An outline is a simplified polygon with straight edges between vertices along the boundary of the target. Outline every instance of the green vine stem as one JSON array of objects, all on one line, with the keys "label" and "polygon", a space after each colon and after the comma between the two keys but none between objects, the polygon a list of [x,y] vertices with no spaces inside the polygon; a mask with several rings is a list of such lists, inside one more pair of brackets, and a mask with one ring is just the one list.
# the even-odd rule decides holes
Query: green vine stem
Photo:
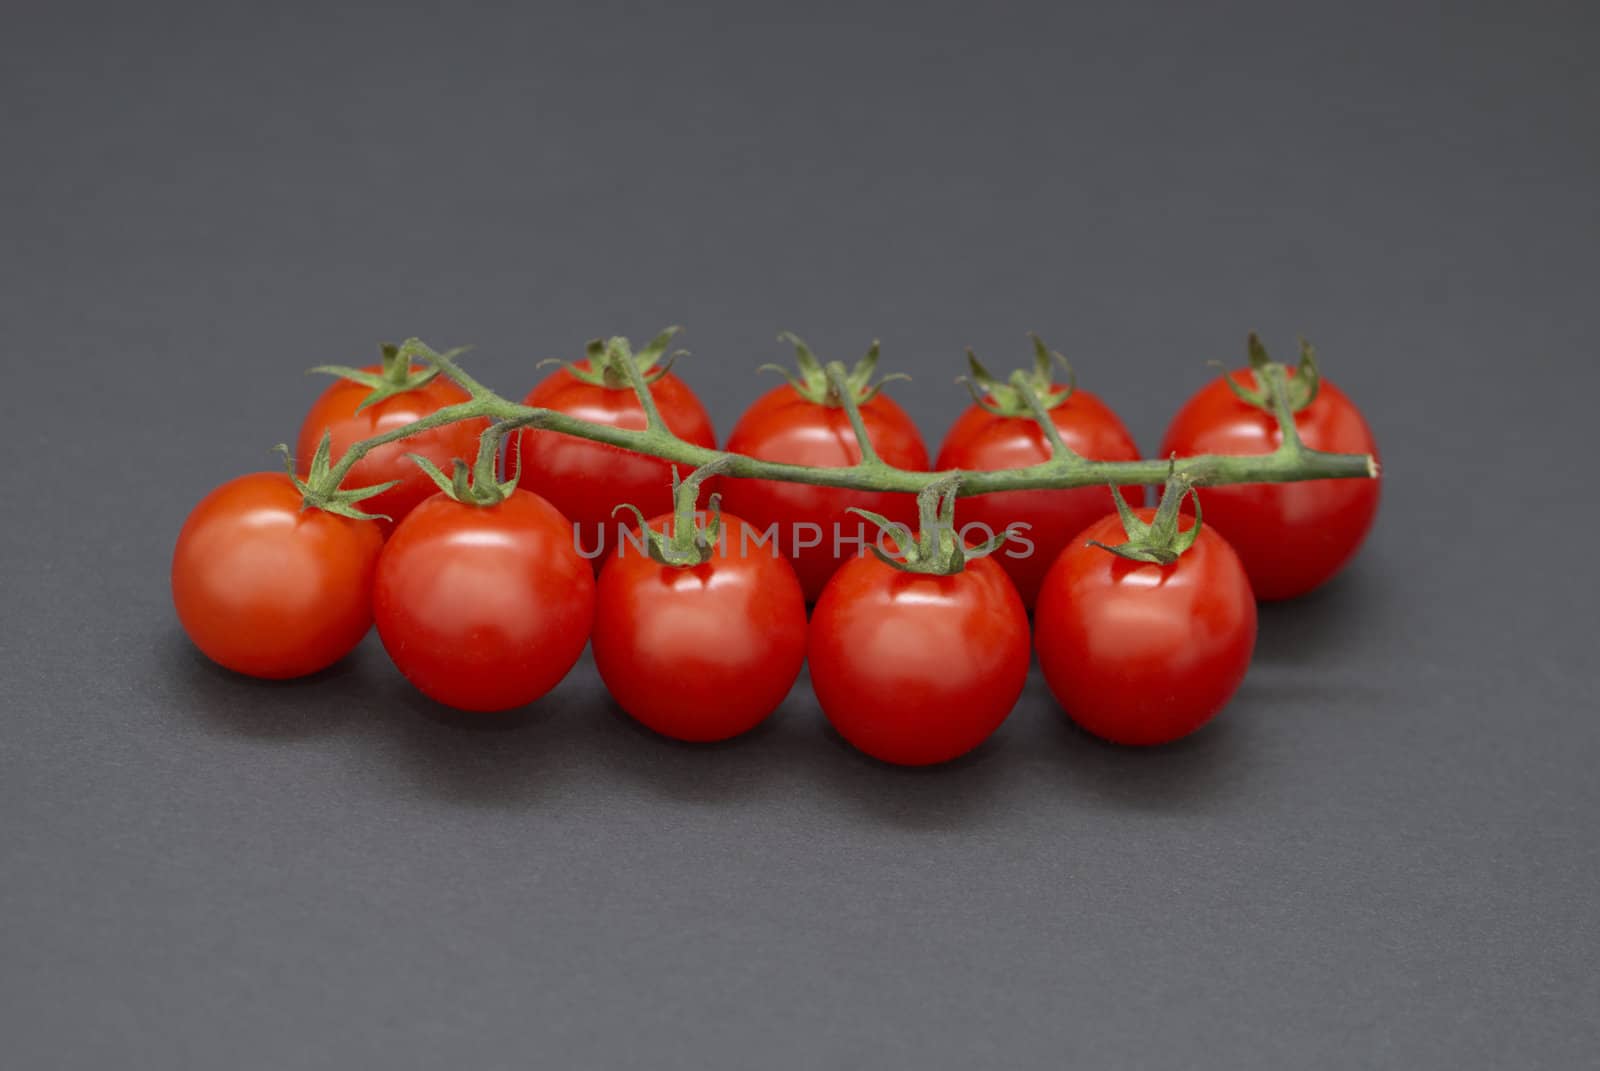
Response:
[{"label": "green vine stem", "polygon": [[[311,491],[324,496],[339,488],[353,465],[373,449],[443,425],[484,417],[496,422],[484,433],[486,444],[479,463],[512,431],[523,428],[546,430],[604,444],[697,469],[714,463],[725,477],[762,479],[857,490],[916,493],[950,478],[954,473],[905,470],[881,461],[862,438],[863,461],[848,467],[822,468],[767,461],[692,444],[673,435],[660,420],[644,374],[631,359],[618,363],[649,417],[649,426],[641,430],[595,424],[559,411],[522,405],[503,398],[460,368],[453,351],[438,353],[416,338],[401,345],[399,358],[433,367],[470,394],[472,400],[440,409],[420,420],[351,445],[320,477]],[[1295,429],[1293,414],[1281,388],[1273,391],[1274,410],[1283,432],[1281,445],[1271,454],[1242,456],[1198,455],[1184,458],[1129,461],[1090,461],[1058,447],[1050,460],[1024,468],[961,473],[957,493],[960,497],[1004,491],[1163,483],[1176,473],[1195,486],[1377,477],[1379,465],[1371,455],[1329,453],[1306,448]],[[832,386],[841,389],[841,401],[860,437],[860,420],[853,392],[839,379],[843,368],[827,369]],[[1044,406],[1019,376],[1014,382],[1041,423],[1049,423]],[[1282,366],[1273,365],[1267,376],[1277,380]],[[618,346],[622,341],[614,338],[603,345]]]}]

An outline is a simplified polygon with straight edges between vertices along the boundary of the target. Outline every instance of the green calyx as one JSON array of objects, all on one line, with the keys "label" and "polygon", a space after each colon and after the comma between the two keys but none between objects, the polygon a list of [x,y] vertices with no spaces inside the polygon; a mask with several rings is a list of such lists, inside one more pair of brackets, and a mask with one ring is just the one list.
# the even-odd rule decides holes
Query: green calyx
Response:
[{"label": "green calyx", "polygon": [[878,559],[897,570],[928,575],[954,575],[963,571],[969,561],[991,554],[1004,543],[1007,535],[1004,531],[975,547],[968,547],[955,526],[954,511],[962,477],[961,472],[953,472],[924,486],[917,494],[919,526],[915,536],[903,525],[875,512],[851,506],[848,510],[870,521],[895,544],[895,553],[890,554],[875,542],[868,547]]},{"label": "green calyx", "polygon": [[[967,350],[969,375],[957,378],[967,389],[976,404],[988,412],[1003,417],[1035,417],[1035,410],[1028,397],[1030,391],[1046,412],[1064,403],[1076,388],[1075,373],[1062,354],[1049,350],[1038,335],[1030,334],[1034,350],[1033,368],[1013,371],[1007,381],[998,380],[979,359],[971,348]],[[1055,383],[1054,372],[1057,365],[1064,371],[1067,381],[1064,385]]]},{"label": "green calyx", "polygon": [[700,491],[705,480],[732,467],[733,457],[725,455],[694,470],[688,477],[680,479],[677,468],[673,469],[673,492],[674,510],[669,529],[664,531],[651,529],[639,508],[629,503],[620,504],[613,509],[613,517],[620,509],[632,512],[638,522],[646,554],[655,562],[677,568],[687,568],[703,564],[711,559],[721,539],[722,529],[719,494],[710,495],[704,523],[697,508]]},{"label": "green calyx", "polygon": [[419,467],[443,493],[462,504],[477,507],[492,507],[502,502],[512,494],[520,481],[521,461],[520,452],[517,452],[516,468],[509,479],[501,481],[496,478],[494,462],[501,437],[486,433],[482,441],[477,465],[469,466],[465,460],[458,458],[453,460],[451,473],[447,475],[433,462],[422,455],[411,453],[406,456]]},{"label": "green calyx", "polygon": [[663,330],[642,349],[635,354],[628,339],[621,337],[592,340],[586,345],[586,364],[545,361],[540,364],[561,363],[568,373],[583,382],[613,390],[631,390],[634,378],[627,365],[631,363],[645,384],[653,383],[669,372],[674,362],[688,351],[679,350],[667,355],[667,350],[672,340],[681,330],[677,325]]},{"label": "green calyx", "polygon": [[[431,364],[413,365],[413,359],[418,356],[417,347],[421,345],[416,339],[399,346],[387,343],[381,344],[381,368],[376,373],[362,369],[339,365],[324,365],[308,369],[309,373],[333,375],[368,387],[372,392],[356,407],[358,412],[396,395],[420,388],[440,375],[440,367]],[[453,358],[466,351],[466,347],[448,351],[447,358]]]},{"label": "green calyx", "polygon": [[[1155,516],[1148,524],[1142,521],[1127,504],[1118,487],[1110,485],[1117,511],[1127,537],[1124,543],[1114,546],[1090,540],[1088,544],[1129,560],[1165,566],[1173,563],[1195,543],[1201,528],[1201,505],[1191,477],[1175,472],[1175,463],[1169,460],[1169,472]],[[1188,530],[1180,530],[1180,508],[1185,495],[1194,497],[1194,523]]]},{"label": "green calyx", "polygon": [[358,508],[357,504],[383,492],[398,484],[398,479],[373,486],[353,489],[341,489],[332,474],[331,451],[331,432],[325,432],[309,463],[307,474],[303,479],[298,475],[295,460],[286,444],[279,444],[274,448],[283,455],[288,476],[302,496],[302,509],[315,509],[356,520],[389,520],[388,516],[368,513]]},{"label": "green calyx", "polygon": [[838,407],[844,404],[841,390],[848,391],[852,401],[858,405],[867,403],[877,396],[887,382],[910,379],[909,375],[894,373],[873,381],[880,353],[880,344],[875,340],[864,357],[853,368],[836,361],[825,365],[819,361],[806,343],[792,332],[783,332],[778,337],[794,346],[796,353],[796,369],[792,371],[781,365],[765,364],[758,371],[774,371],[784,376],[799,395],[811,403]]},{"label": "green calyx", "polygon": [[1272,361],[1258,335],[1251,331],[1247,341],[1249,362],[1255,385],[1253,389],[1240,384],[1232,375],[1225,376],[1225,381],[1234,394],[1245,403],[1273,414],[1277,414],[1279,400],[1284,403],[1291,414],[1306,408],[1315,400],[1321,386],[1315,350],[1305,338],[1299,339],[1300,357],[1293,376],[1288,375],[1288,366]]}]

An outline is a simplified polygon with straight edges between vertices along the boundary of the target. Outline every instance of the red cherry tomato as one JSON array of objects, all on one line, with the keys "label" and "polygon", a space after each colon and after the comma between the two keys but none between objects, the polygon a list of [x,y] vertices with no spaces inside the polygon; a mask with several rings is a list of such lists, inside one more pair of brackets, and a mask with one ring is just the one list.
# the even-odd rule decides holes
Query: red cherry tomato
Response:
[{"label": "red cherry tomato", "polygon": [[[1072,719],[1093,734],[1120,744],[1151,745],[1177,740],[1204,725],[1230,700],[1244,677],[1253,649],[1257,622],[1255,600],[1235,551],[1209,525],[1209,509],[1202,510],[1206,522],[1193,545],[1168,567],[1131,561],[1085,544],[1089,539],[1116,546],[1124,541],[1124,528],[1115,514],[1086,529],[1063,551],[1043,582],[1033,622],[1041,669],[1053,694]],[[1133,512],[1148,523],[1156,511],[1147,507]]]},{"label": "red cherry tomato", "polygon": [[[416,388],[394,395],[357,413],[357,409],[372,391],[367,385],[340,378],[318,398],[306,416],[297,437],[296,456],[300,477],[306,477],[310,461],[325,433],[331,433],[331,455],[335,463],[350,445],[428,416],[445,407],[470,401],[470,396],[441,375]],[[470,462],[476,457],[478,438],[489,422],[481,419],[448,424],[374,449],[354,465],[342,485],[353,489],[398,480],[397,485],[360,503],[361,511],[377,515],[384,534],[422,501],[439,491],[435,484],[407,455],[422,455],[448,473],[456,457]],[[362,370],[376,374],[383,370],[377,365]]]},{"label": "red cherry tomato", "polygon": [[1029,661],[1028,619],[1020,598],[1002,569],[987,557],[971,561],[960,574],[941,576],[903,572],[869,556],[846,561],[828,584],[814,610],[809,633],[810,676],[820,707],[838,732],[856,748],[882,761],[903,765],[926,765],[948,761],[975,749],[995,731],[1013,708],[1025,683]]},{"label": "red cherry tomato", "polygon": [[[599,578],[593,646],[597,670],[617,703],[641,723],[663,735],[691,742],[723,741],[754,728],[778,707],[791,688],[804,661],[806,645],[805,602],[791,566],[768,546],[750,547],[744,522],[724,512],[721,537],[710,561],[682,568],[654,562],[628,539],[604,565]],[[671,515],[652,519],[650,527],[660,531]]]},{"label": "red cherry tomato", "polygon": [[[859,556],[878,536],[872,525],[847,510],[852,506],[874,511],[913,530],[918,520],[914,495],[857,491],[751,479],[727,480],[723,488],[723,505],[761,531],[772,529],[781,552],[791,560],[808,602],[815,601],[841,562]],[[742,416],[729,438],[725,449],[764,460],[820,467],[845,467],[859,462],[862,454],[844,408],[810,402],[788,384],[763,394]],[[928,454],[912,419],[890,398],[880,393],[859,406],[868,437],[885,463],[923,472],[928,468]]]},{"label": "red cherry tomato", "polygon": [[[613,546],[620,521],[611,513],[616,505],[629,503],[648,516],[670,511],[673,463],[550,431],[527,430],[519,434],[523,487],[546,498],[571,520],[577,531],[579,545],[597,570]],[[648,421],[631,387],[616,389],[585,382],[562,367],[536,386],[524,399],[525,405],[556,410],[588,421],[628,429],[644,429]],[[695,393],[670,371],[651,382],[649,388],[667,428],[682,439],[705,448],[715,448],[715,433],[709,416]],[[705,491],[709,495],[716,485],[708,480]],[[576,364],[586,370],[590,363],[585,359]]]},{"label": "red cherry tomato", "polygon": [[[1258,599],[1269,600],[1292,598],[1312,590],[1333,577],[1353,558],[1371,527],[1378,508],[1381,487],[1378,479],[1343,479],[1201,488],[1203,524],[1220,532],[1238,552]],[[1200,390],[1175,416],[1162,442],[1161,453],[1247,455],[1271,453],[1282,441],[1275,416],[1237,398],[1221,378]],[[1324,378],[1315,399],[1295,415],[1296,428],[1306,446],[1328,452],[1378,454],[1368,423],[1347,396]],[[1242,386],[1255,386],[1249,369],[1230,373]]]},{"label": "red cherry tomato", "polygon": [[300,677],[323,669],[349,653],[372,625],[371,592],[383,536],[375,524],[302,507],[302,495],[285,473],[256,473],[237,478],[212,491],[192,510],[178,537],[171,569],[172,594],[181,626],[199,649],[218,664],[250,676],[273,679]]},{"label": "red cherry tomato", "polygon": [[[993,556],[1014,582],[1027,608],[1033,608],[1042,579],[1064,546],[1083,529],[1115,509],[1108,487],[1088,487],[1075,489],[1004,492],[962,498],[957,505],[956,524],[974,541],[981,541],[1017,522],[1025,525],[1018,537],[1003,544]],[[1001,416],[973,404],[962,413],[945,438],[934,468],[986,471],[1027,467],[1050,459],[1050,445],[1032,417]],[[1067,447],[1091,460],[1138,460],[1138,447],[1118,416],[1094,394],[1078,390],[1049,412]],[[1125,489],[1124,493],[1142,502],[1144,491],[1142,487]],[[985,533],[967,529],[974,524],[983,526]]]},{"label": "red cherry tomato", "polygon": [[446,705],[468,711],[495,712],[524,705],[544,695],[567,675],[587,643],[594,610],[593,568],[576,553],[570,522],[543,498],[519,489],[494,507],[466,505],[439,493],[419,506],[396,528],[379,559],[372,604],[381,640],[399,670],[426,695]]}]

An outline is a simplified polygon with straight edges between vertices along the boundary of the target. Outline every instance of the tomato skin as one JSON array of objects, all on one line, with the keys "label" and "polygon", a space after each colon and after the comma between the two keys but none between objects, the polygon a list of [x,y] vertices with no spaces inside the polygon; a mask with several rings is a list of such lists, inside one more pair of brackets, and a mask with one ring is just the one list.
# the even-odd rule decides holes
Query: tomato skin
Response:
[{"label": "tomato skin", "polygon": [[[1108,487],[1087,487],[1070,489],[1003,492],[962,498],[956,506],[957,528],[981,523],[988,533],[970,532],[975,542],[1003,531],[1014,522],[1027,524],[1020,534],[1033,545],[1030,551],[1022,541],[1003,545],[992,557],[1008,573],[1028,609],[1033,609],[1042,579],[1060,552],[1080,531],[1115,509]],[[963,412],[947,434],[934,467],[939,470],[991,471],[1026,467],[1049,460],[1052,452],[1042,430],[1032,418],[995,415],[974,403]],[[1115,412],[1091,392],[1076,390],[1049,413],[1066,446],[1090,460],[1137,460],[1140,455],[1135,441]],[[1143,487],[1124,488],[1124,494],[1134,501],[1143,501]],[[1019,556],[1009,551],[1029,551]]]},{"label": "tomato skin", "polygon": [[[1063,551],[1043,582],[1034,618],[1035,640],[1041,668],[1053,695],[1075,722],[1098,737],[1124,745],[1155,745],[1182,738],[1205,724],[1231,699],[1244,677],[1253,651],[1257,622],[1256,604],[1244,569],[1227,541],[1205,524],[1192,547],[1169,567],[1131,561],[1084,543],[1091,539],[1115,546],[1126,539],[1120,519],[1113,514],[1092,526]],[[1134,512],[1148,523],[1156,511],[1145,507]]]},{"label": "tomato skin", "polygon": [[[299,430],[295,456],[300,477],[304,478],[325,431],[331,433],[331,458],[336,462],[350,445],[423,418],[443,408],[470,401],[469,395],[444,377],[438,376],[421,386],[393,396],[357,413],[357,409],[371,392],[368,386],[346,379],[336,380],[313,404]],[[449,473],[456,457],[471,463],[477,454],[479,436],[489,423],[479,418],[443,426],[374,449],[355,464],[341,485],[348,488],[371,486],[398,479],[399,484],[360,503],[360,510],[379,516],[380,530],[386,535],[412,509],[439,490],[435,484],[407,455],[419,454]],[[381,365],[364,368],[364,372],[381,373]]]},{"label": "tomato skin", "polygon": [[[637,507],[646,517],[670,511],[673,463],[550,431],[528,430],[518,434],[523,487],[546,498],[576,525],[580,545],[598,570],[616,543],[617,525],[630,521],[629,513],[613,517],[612,509],[623,502]],[[524,405],[552,409],[598,424],[641,430],[647,426],[646,416],[631,388],[614,389],[585,382],[562,367],[543,380],[524,398]],[[715,448],[715,433],[709,416],[695,393],[670,371],[651,382],[649,388],[667,428],[680,438],[705,448]],[[716,489],[714,479],[703,486],[706,496]],[[590,363],[585,359],[576,364],[586,370]]]},{"label": "tomato skin", "polygon": [[[1332,578],[1354,557],[1372,526],[1380,499],[1380,479],[1343,479],[1201,488],[1204,525],[1220,532],[1238,552],[1259,600],[1280,600],[1305,594]],[[1193,396],[1175,416],[1162,442],[1161,453],[1242,455],[1269,454],[1282,443],[1277,421],[1272,415],[1238,399],[1220,377]],[[1375,440],[1361,413],[1344,393],[1324,378],[1314,401],[1295,415],[1296,426],[1306,446],[1328,452],[1378,455]],[[1247,369],[1229,373],[1241,386],[1254,387],[1254,379]]]},{"label": "tomato skin", "polygon": [[[654,562],[630,541],[623,541],[618,554],[608,559],[599,576],[593,644],[596,666],[612,697],[630,716],[662,735],[689,742],[718,742],[748,732],[773,712],[788,694],[805,660],[807,626],[804,597],[789,562],[774,555],[770,545],[752,550],[742,543],[743,520],[723,512],[723,535],[712,558],[701,565],[679,568]],[[650,527],[661,531],[671,515],[651,519]]]},{"label": "tomato skin", "polygon": [[372,605],[382,643],[397,667],[420,691],[439,702],[465,711],[492,712],[511,709],[537,700],[562,680],[576,662],[588,639],[594,611],[593,568],[576,553],[570,522],[543,498],[519,489],[495,506],[477,508],[439,493],[422,503],[395,529],[378,562]]},{"label": "tomato skin", "polygon": [[302,497],[285,472],[239,476],[215,489],[194,507],[180,531],[172,560],[171,585],[175,608],[183,629],[200,650],[216,663],[242,674],[267,679],[289,679],[322,670],[348,654],[372,626],[371,591],[383,536],[376,525],[313,509],[302,510]]},{"label": "tomato skin", "polygon": [[[848,542],[837,556],[834,551],[835,527],[852,540],[860,532],[868,544],[876,539],[876,530],[866,521],[846,511],[851,506],[878,512],[914,531],[918,520],[914,494],[857,491],[751,479],[731,479],[722,486],[724,507],[761,531],[776,525],[780,550],[791,560],[808,602],[817,601],[825,584],[842,562],[867,552]],[[847,467],[861,460],[860,449],[844,408],[810,402],[789,385],[782,385],[757,398],[733,429],[725,449],[764,460],[820,467]],[[869,439],[885,462],[910,470],[927,471],[929,457],[914,422],[892,399],[881,393],[859,406]],[[799,548],[795,525],[814,524],[822,530],[820,544]]]},{"label": "tomato skin", "polygon": [[846,561],[833,576],[814,609],[809,634],[810,677],[818,702],[835,729],[856,748],[881,761],[912,767],[946,762],[971,751],[993,734],[1014,707],[1024,685],[1029,665],[1028,619],[1019,596],[1002,569],[987,557],[971,561],[961,574],[938,576],[902,572],[871,556]]}]

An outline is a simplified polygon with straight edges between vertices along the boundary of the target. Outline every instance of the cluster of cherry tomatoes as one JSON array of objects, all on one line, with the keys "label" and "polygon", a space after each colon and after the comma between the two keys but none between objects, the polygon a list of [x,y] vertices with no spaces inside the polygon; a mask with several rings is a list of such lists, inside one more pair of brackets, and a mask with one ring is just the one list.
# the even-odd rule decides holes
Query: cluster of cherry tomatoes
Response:
[{"label": "cluster of cherry tomatoes", "polygon": [[[1134,560],[1105,549],[1134,540],[1158,515],[1145,506],[1119,516],[1110,488],[1010,491],[959,499],[957,523],[1026,530],[1030,553],[972,557],[955,571],[919,572],[828,539],[784,550],[747,536],[811,524],[831,533],[863,509],[914,529],[920,519],[914,495],[719,477],[720,535],[697,564],[672,564],[617,533],[615,507],[634,505],[656,532],[675,524],[670,462],[548,430],[522,430],[509,444],[521,481],[488,503],[443,492],[408,453],[445,468],[476,453],[486,420],[462,420],[371,450],[349,471],[345,486],[393,485],[362,503],[378,520],[306,507],[302,484],[287,473],[253,473],[220,486],[193,508],[176,543],[171,584],[181,626],[208,657],[244,675],[284,679],[316,672],[346,655],[373,625],[399,671],[430,698],[463,711],[490,712],[525,706],[558,685],[591,642],[597,670],[619,706],[656,732],[685,741],[721,741],[753,729],[780,705],[807,661],[818,704],[840,734],[867,754],[901,765],[944,762],[978,747],[1010,713],[1025,683],[1032,642],[1048,685],[1070,717],[1097,735],[1124,744],[1159,744],[1195,731],[1227,703],[1245,675],[1256,635],[1256,599],[1290,598],[1325,582],[1353,556],[1377,512],[1377,480],[1335,480],[1201,488],[1203,525],[1182,517],[1183,550],[1160,560]],[[800,374],[754,401],[722,447],[758,459],[818,467],[853,466],[863,455],[848,414],[802,345]],[[336,456],[355,443],[471,399],[452,381],[393,366],[392,359],[335,382],[309,410],[298,441],[301,473],[325,436]],[[1049,460],[1053,444],[1030,409],[973,359],[974,401],[944,437],[934,467],[969,471],[1019,468]],[[1250,402],[1256,374],[1246,367],[1205,386],[1175,415],[1159,454],[1269,454],[1280,444],[1280,426],[1270,407]],[[635,389],[601,364],[615,353],[557,369],[529,392],[525,403],[615,427],[644,429],[647,418]],[[1064,445],[1089,460],[1136,460],[1140,452],[1117,414],[1094,394],[1052,381],[1041,348],[1036,392]],[[929,454],[913,421],[869,376],[850,377],[862,425],[879,458],[902,469],[929,470]],[[1376,453],[1370,430],[1348,398],[1326,380],[1293,418],[1306,447],[1339,453]],[[687,442],[714,449],[713,424],[695,393],[671,370],[649,368],[647,387],[668,429]],[[401,383],[366,405],[382,375]]]}]

